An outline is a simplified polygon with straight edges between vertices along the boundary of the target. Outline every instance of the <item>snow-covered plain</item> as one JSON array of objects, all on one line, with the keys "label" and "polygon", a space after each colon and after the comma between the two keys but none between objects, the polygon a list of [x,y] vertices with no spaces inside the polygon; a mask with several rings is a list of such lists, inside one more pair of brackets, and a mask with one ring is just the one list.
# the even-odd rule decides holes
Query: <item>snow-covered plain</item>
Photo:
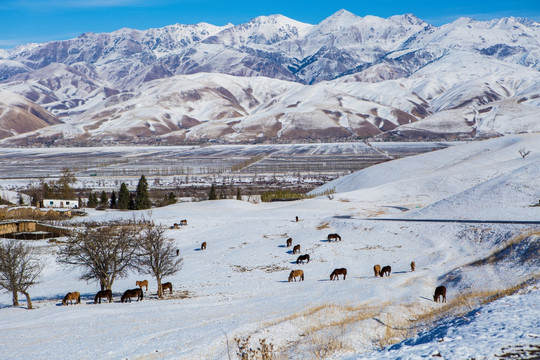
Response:
[{"label": "snow-covered plain", "polygon": [[[10,294],[0,294],[0,357],[8,359],[54,359],[63,357],[82,359],[218,359],[237,358],[234,338],[251,335],[254,347],[259,339],[267,339],[282,358],[303,359],[422,358],[440,354],[445,358],[494,358],[508,347],[540,345],[537,284],[540,267],[538,224],[523,224],[409,221],[417,219],[478,220],[539,220],[540,207],[530,207],[540,200],[540,134],[505,137],[471,143],[376,165],[334,181],[315,191],[334,188],[336,194],[295,202],[255,204],[233,200],[182,203],[142,212],[92,211],[83,220],[126,219],[144,217],[167,226],[186,218],[189,225],[166,233],[177,243],[184,261],[181,272],[165,280],[173,283],[174,293],[165,300],[157,300],[155,280],[135,273],[114,282],[115,303],[92,304],[98,285],[78,280],[79,269],[67,269],[54,262],[58,245],[36,241],[46,265],[41,283],[30,290],[36,310],[10,307]],[[463,317],[449,317],[432,326],[414,321],[423,315],[439,311],[444,305],[432,301],[435,286],[446,285],[449,306],[464,297],[467,311]],[[482,307],[470,299],[480,292],[503,290],[527,281],[521,292]],[[119,303],[119,295],[144,277],[151,281],[143,302]],[[289,236],[302,247],[301,254],[310,254],[312,262],[296,265],[296,257],[284,243]],[[68,291],[79,291],[83,296],[81,305],[61,306],[61,299]],[[391,277],[374,278],[372,267],[376,264],[393,266]],[[288,283],[287,278],[291,269],[304,269],[306,281]],[[343,267],[348,269],[347,280],[329,281],[331,270]],[[327,234],[337,232],[343,237],[341,242],[326,242]],[[410,220],[405,222],[373,220],[380,217]],[[518,152],[522,147],[532,152],[523,159]],[[411,338],[381,351],[380,347]],[[409,262],[416,261],[416,272],[410,271]],[[208,250],[200,251],[202,240],[207,242]],[[415,329],[411,332],[394,331],[405,328]]]}]

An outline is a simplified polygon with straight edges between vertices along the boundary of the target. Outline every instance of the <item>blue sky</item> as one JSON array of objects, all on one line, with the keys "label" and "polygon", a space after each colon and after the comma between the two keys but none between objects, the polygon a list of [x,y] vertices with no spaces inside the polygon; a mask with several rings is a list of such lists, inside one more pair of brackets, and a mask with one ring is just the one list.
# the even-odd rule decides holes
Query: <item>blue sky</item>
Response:
[{"label": "blue sky", "polygon": [[260,15],[282,14],[300,21],[315,24],[342,8],[361,16],[370,15],[385,17],[399,14],[412,13],[431,24],[440,25],[452,21],[461,16],[467,16],[480,20],[511,16],[525,17],[540,21],[540,0],[475,0],[453,0],[444,2],[431,0],[418,0],[409,2],[401,0],[345,0],[323,1],[315,0],[308,2],[285,0],[262,1],[258,0],[243,1],[193,0],[0,0],[0,48],[8,49],[21,44],[73,38],[84,32],[110,32],[123,27],[145,29],[178,23],[189,24],[204,22],[222,26],[227,23],[240,24]]}]

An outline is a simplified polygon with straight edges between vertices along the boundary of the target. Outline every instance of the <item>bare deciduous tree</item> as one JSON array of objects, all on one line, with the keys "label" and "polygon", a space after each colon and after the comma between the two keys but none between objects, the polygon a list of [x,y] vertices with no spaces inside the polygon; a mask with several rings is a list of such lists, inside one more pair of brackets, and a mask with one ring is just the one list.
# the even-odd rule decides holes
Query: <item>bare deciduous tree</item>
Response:
[{"label": "bare deciduous tree", "polygon": [[100,282],[101,290],[111,289],[115,279],[126,276],[128,270],[132,267],[141,225],[132,220],[131,222],[86,223],[83,230],[76,231],[68,238],[67,243],[59,252],[58,261],[66,265],[83,268],[84,272],[79,279],[83,280]]},{"label": "bare deciduous tree", "polygon": [[158,285],[158,296],[160,299],[163,295],[161,283],[163,278],[177,273],[181,269],[182,259],[177,254],[176,248],[172,239],[165,237],[165,229],[159,226],[147,225],[141,235],[135,265],[141,274],[148,274],[154,276]]},{"label": "bare deciduous tree", "polygon": [[524,149],[526,148],[520,148],[519,150],[519,154],[524,158],[529,154],[530,154],[531,151],[529,150]]},{"label": "bare deciduous tree", "polygon": [[42,263],[37,260],[34,249],[20,242],[14,241],[10,241],[6,243],[0,243],[0,288],[12,293],[13,299],[13,306],[19,306],[18,297],[19,292],[26,296],[27,302],[27,309],[33,309],[30,296],[28,292],[29,287],[38,283],[38,279],[43,267]]}]

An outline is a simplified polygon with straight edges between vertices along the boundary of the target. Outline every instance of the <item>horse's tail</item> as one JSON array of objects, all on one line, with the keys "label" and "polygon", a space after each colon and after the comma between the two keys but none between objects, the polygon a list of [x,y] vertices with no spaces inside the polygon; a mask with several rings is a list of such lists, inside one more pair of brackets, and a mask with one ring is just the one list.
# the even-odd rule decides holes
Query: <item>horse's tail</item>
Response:
[{"label": "horse's tail", "polygon": [[302,272],[301,276],[301,280],[304,281],[304,273]]},{"label": "horse's tail", "polygon": [[77,303],[80,303],[80,294],[78,294],[77,299]]},{"label": "horse's tail", "polygon": [[100,293],[96,293],[94,300],[95,305],[96,304],[98,300],[98,294]]}]

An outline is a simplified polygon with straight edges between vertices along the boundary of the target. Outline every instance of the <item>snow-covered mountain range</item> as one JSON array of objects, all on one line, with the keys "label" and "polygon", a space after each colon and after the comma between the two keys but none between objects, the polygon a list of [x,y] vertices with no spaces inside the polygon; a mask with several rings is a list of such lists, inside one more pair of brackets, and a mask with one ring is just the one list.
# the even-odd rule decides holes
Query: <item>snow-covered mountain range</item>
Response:
[{"label": "snow-covered mountain range", "polygon": [[141,31],[128,28],[105,34],[85,33],[74,39],[22,46],[0,53],[0,88],[21,95],[50,112],[50,116],[63,123],[28,133],[12,129],[4,143],[31,144],[53,139],[60,143],[81,143],[91,141],[163,141],[171,143],[216,139],[233,142],[245,141],[346,138],[379,136],[383,138],[431,138],[480,137],[540,130],[540,23],[520,18],[507,18],[485,21],[462,18],[439,27],[428,24],[410,14],[381,18],[373,16],[360,17],[342,9],[316,25],[307,24],[279,15],[257,17],[246,24],[218,26],[202,23],[194,25],[176,25]]}]

